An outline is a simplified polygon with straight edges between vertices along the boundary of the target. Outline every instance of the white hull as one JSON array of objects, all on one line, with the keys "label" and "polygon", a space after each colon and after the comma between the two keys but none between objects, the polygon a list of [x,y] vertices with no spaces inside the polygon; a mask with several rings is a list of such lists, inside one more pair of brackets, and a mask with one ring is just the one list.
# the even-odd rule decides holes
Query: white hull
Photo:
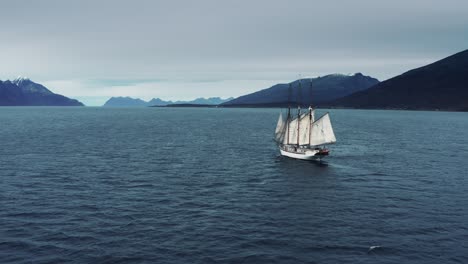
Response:
[{"label": "white hull", "polygon": [[323,158],[325,156],[319,155],[315,155],[319,153],[319,150],[311,149],[299,149],[299,151],[289,150],[285,150],[280,147],[280,152],[282,156],[284,156],[296,159],[307,160],[319,160]]}]

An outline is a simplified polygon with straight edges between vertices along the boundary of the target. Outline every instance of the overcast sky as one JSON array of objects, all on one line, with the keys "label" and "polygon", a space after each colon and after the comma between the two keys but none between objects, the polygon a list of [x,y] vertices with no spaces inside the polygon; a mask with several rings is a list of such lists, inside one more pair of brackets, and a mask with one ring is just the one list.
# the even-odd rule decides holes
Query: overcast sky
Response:
[{"label": "overcast sky", "polygon": [[182,1],[177,0],[165,1],[118,1],[114,0],[90,1],[45,0],[41,1],[0,0],[0,80],[11,79],[21,75],[43,84],[55,92],[79,99],[88,105],[102,105],[110,96],[129,96],[150,99],[154,97],[185,100],[208,96],[234,97],[268,87],[279,82],[287,82],[302,77],[311,77],[334,73],[350,74],[358,72],[383,80],[450,55],[468,48],[468,0],[423,1],[399,0],[387,1],[369,0],[339,1],[314,1],[310,0],[284,1],[265,0],[233,1],[212,0]]}]

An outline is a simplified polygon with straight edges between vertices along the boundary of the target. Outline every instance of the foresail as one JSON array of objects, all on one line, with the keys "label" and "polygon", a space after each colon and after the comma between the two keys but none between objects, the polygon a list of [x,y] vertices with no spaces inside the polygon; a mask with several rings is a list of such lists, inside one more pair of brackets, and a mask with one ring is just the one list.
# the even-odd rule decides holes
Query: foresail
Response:
[{"label": "foresail", "polygon": [[311,134],[310,139],[311,145],[319,145],[335,143],[336,142],[336,138],[332,127],[330,118],[328,113],[326,113],[326,114],[313,123],[311,127],[310,136]]},{"label": "foresail", "polygon": [[277,125],[275,131],[275,141],[277,142],[281,142],[284,136],[285,121],[283,119],[282,113],[280,113]]}]

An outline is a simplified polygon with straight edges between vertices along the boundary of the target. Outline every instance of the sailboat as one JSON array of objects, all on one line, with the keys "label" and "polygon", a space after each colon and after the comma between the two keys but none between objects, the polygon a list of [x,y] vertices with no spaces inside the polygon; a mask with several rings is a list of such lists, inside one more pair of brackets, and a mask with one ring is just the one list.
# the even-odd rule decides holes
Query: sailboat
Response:
[{"label": "sailboat", "polygon": [[[309,160],[320,160],[329,155],[329,149],[325,146],[335,143],[336,139],[328,112],[319,118],[315,120],[315,109],[309,106],[308,110],[302,113],[299,101],[296,113],[292,113],[290,105],[289,104],[286,118],[284,120],[282,113],[280,113],[275,132],[275,141],[277,142],[281,155],[284,156],[296,159]],[[300,99],[300,82],[298,94]],[[290,87],[290,95],[291,93],[291,85]]]}]

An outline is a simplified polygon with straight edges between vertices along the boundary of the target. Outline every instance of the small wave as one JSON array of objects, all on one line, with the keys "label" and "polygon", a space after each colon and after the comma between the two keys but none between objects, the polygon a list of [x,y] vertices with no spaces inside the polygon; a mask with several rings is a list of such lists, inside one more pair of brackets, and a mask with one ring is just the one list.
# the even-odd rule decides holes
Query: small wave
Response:
[{"label": "small wave", "polygon": [[366,252],[369,253],[374,252],[381,249],[383,247],[379,246],[370,246],[368,251]]}]

